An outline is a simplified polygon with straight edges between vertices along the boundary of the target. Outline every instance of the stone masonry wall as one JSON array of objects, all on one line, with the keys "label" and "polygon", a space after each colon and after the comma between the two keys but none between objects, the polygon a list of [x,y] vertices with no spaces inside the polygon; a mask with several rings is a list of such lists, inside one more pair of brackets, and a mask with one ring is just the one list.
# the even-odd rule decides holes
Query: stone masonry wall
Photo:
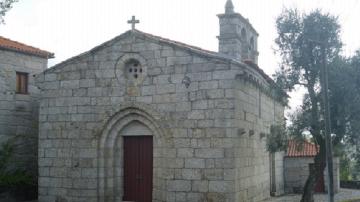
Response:
[{"label": "stone masonry wall", "polygon": [[283,195],[285,192],[284,183],[284,152],[277,152],[275,155],[275,191],[273,194],[276,196]]},{"label": "stone masonry wall", "polygon": [[[268,159],[263,145],[259,151],[255,151],[259,140],[249,138],[243,141],[251,143],[251,150],[257,153],[251,158],[243,159],[246,165],[249,160],[256,162],[239,170],[240,161],[234,161],[238,144],[245,144],[237,133],[239,122],[235,113],[236,98],[234,93],[235,75],[242,73],[246,66],[233,65],[228,61],[194,53],[188,50],[150,39],[134,33],[128,33],[114,41],[46,71],[37,77],[38,85],[43,90],[40,105],[39,166],[39,201],[95,201],[109,199],[121,200],[121,163],[111,160],[121,155],[121,148],[115,149],[105,145],[104,152],[99,151],[99,146],[103,145],[102,140],[110,123],[115,125],[108,130],[118,138],[109,138],[109,144],[113,144],[116,139],[121,139],[121,127],[116,125],[116,120],[122,123],[121,116],[127,117],[124,121],[135,120],[153,128],[154,137],[158,142],[154,144],[153,201],[188,201],[235,201],[237,176],[248,172],[252,177],[247,178],[245,187],[253,187],[251,194],[265,196],[265,192],[269,193],[268,170]],[[138,87],[129,86],[122,70],[116,65],[124,58],[137,58],[144,63],[144,80]],[[115,177],[107,174],[109,168],[106,162],[115,165]],[[185,75],[191,80],[190,86],[186,88],[183,82]],[[255,178],[255,170],[259,177]]]},{"label": "stone masonry wall", "polygon": [[313,163],[313,157],[294,158],[290,158],[286,157],[285,159],[284,157],[284,165],[285,185],[285,192],[288,193],[300,192],[302,189],[304,185],[309,174],[309,164]]},{"label": "stone masonry wall", "polygon": [[[284,160],[284,164],[285,186],[285,192],[288,193],[301,192],[309,175],[309,164],[313,163],[314,162],[313,157],[301,157],[295,158],[285,157]],[[339,160],[338,158],[334,158],[333,171],[334,169],[334,190],[336,193],[339,189]],[[327,168],[325,168],[324,173],[325,192],[327,189],[326,183],[327,181]]]},{"label": "stone masonry wall", "polygon": [[[339,191],[340,187],[340,161],[339,157],[334,157],[333,160],[333,178],[334,192],[337,193]],[[324,173],[324,177],[325,191],[329,190],[328,189],[327,185],[328,179],[327,168],[326,167]]]},{"label": "stone masonry wall", "polygon": [[[47,66],[47,59],[32,56],[10,51],[0,50],[0,144],[11,138],[18,137],[16,143],[17,146],[14,153],[15,160],[30,171],[34,172],[34,174],[37,174],[37,143],[38,107],[37,100],[40,92],[34,84],[34,75],[44,70]],[[16,94],[16,72],[22,72],[29,73],[29,77],[28,94]]]},{"label": "stone masonry wall", "polygon": [[[269,154],[266,150],[266,134],[269,134],[271,124],[280,124],[284,122],[283,113],[284,107],[278,102],[263,93],[259,88],[244,80],[239,80],[237,84],[235,93],[236,97],[236,116],[241,136],[235,157],[237,166],[236,184],[237,200],[235,201],[260,201],[270,196],[270,173]],[[283,182],[283,177],[277,173],[278,163],[276,163],[275,170],[277,188],[281,192],[281,185]],[[257,77],[261,82],[262,82],[261,78]]]}]

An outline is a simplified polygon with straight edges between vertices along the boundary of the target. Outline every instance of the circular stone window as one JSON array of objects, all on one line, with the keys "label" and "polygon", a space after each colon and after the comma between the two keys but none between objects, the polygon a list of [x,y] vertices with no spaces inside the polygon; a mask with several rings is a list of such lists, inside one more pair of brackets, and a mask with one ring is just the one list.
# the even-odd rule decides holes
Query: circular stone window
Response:
[{"label": "circular stone window", "polygon": [[143,72],[144,72],[143,68],[141,64],[138,60],[132,59],[131,59],[125,63],[125,74],[127,78],[128,79],[134,81],[134,83],[138,83],[143,77]]},{"label": "circular stone window", "polygon": [[121,86],[127,85],[125,86],[129,87],[137,87],[141,85],[142,85],[147,76],[147,62],[141,55],[134,53],[129,53],[119,58],[115,66],[115,73],[117,80]]}]

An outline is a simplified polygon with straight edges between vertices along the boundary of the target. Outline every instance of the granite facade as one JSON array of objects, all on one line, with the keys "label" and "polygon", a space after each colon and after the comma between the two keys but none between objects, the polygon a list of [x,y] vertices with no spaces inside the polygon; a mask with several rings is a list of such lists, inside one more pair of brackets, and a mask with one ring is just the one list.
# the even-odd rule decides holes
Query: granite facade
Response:
[{"label": "granite facade", "polygon": [[[265,147],[266,134],[269,133],[270,125],[283,122],[283,105],[252,82],[244,79],[244,75],[251,75],[261,86],[270,87],[270,83],[261,72],[246,64],[208,52],[149,35],[135,30],[126,33],[79,56],[73,58],[47,70],[37,76],[37,85],[41,88],[39,142],[39,201],[122,201],[123,187],[122,137],[147,128],[154,138],[153,201],[260,201],[270,196],[270,171],[269,155]],[[136,74],[127,67],[134,62],[141,68]]]}]

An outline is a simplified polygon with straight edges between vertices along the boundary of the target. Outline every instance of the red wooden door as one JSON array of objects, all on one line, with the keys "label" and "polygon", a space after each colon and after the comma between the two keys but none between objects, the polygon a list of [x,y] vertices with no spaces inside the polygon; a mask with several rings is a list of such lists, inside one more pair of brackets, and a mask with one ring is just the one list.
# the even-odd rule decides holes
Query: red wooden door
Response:
[{"label": "red wooden door", "polygon": [[153,141],[152,136],[125,136],[124,139],[124,194],[123,201],[152,202],[152,177],[153,171]]}]

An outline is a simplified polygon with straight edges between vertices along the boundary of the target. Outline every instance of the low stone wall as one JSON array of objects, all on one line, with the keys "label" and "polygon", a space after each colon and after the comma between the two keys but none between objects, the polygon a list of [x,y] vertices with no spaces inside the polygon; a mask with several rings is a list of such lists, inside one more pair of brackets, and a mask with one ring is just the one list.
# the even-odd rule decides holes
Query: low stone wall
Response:
[{"label": "low stone wall", "polygon": [[340,181],[340,187],[342,188],[355,189],[359,189],[360,191],[360,181]]}]

